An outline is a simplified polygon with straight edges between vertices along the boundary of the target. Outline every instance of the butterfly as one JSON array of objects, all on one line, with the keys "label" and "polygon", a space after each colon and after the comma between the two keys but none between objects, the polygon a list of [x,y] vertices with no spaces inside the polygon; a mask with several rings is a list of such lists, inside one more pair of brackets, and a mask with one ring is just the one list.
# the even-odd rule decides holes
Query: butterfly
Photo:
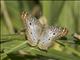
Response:
[{"label": "butterfly", "polygon": [[44,50],[48,50],[49,47],[51,47],[54,41],[55,40],[66,35],[68,31],[66,28],[55,26],[48,26],[44,27],[40,22],[39,19],[38,19],[32,15],[27,13],[28,12],[22,14],[22,18],[23,18],[26,31],[25,32],[26,35],[28,40],[28,44],[32,46],[36,46],[40,49]]}]

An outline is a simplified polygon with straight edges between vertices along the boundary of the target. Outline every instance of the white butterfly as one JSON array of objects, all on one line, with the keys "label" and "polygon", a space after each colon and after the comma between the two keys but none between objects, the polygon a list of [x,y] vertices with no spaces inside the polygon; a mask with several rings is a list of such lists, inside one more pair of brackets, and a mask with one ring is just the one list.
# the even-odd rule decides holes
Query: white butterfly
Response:
[{"label": "white butterfly", "polygon": [[[29,15],[26,13],[23,14],[23,18],[25,25],[26,31],[26,35],[28,39],[28,43],[32,46],[37,46],[41,49],[43,50],[47,50],[50,46],[52,46],[54,40],[55,40],[66,35],[67,31],[67,29],[65,28],[54,26],[49,26],[45,27],[40,23],[38,19],[31,15]],[[44,27],[44,28],[43,29],[43,27]]]}]

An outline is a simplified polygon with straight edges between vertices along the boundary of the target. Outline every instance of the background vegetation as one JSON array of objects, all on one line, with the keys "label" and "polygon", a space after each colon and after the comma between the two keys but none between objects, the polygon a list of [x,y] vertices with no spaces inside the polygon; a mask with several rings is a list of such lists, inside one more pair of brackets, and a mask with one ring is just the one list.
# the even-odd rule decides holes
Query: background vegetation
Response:
[{"label": "background vegetation", "polygon": [[[41,0],[33,1],[18,1],[20,0],[15,1],[11,1],[7,0],[8,1],[0,1],[1,6],[0,19],[1,17],[0,22],[0,26],[1,24],[0,28],[1,32],[0,33],[1,34],[0,43],[1,47],[0,48],[0,52],[1,60],[80,60],[80,40],[76,39],[72,36],[73,35],[71,34],[78,33],[80,34],[80,1],[39,1]],[[35,4],[37,4],[41,5],[43,16],[45,16],[47,20],[49,25],[56,25],[60,26],[65,27],[67,28],[69,32],[67,36],[61,39],[64,39],[62,40],[57,41],[59,42],[55,42],[55,46],[53,46],[53,47],[49,49],[47,53],[44,51],[42,51],[34,47],[32,47],[28,46],[26,41],[24,35],[20,35],[16,34],[15,33],[22,28],[23,28],[23,25],[20,15],[22,11],[26,10],[30,12],[31,12],[32,9]]]}]

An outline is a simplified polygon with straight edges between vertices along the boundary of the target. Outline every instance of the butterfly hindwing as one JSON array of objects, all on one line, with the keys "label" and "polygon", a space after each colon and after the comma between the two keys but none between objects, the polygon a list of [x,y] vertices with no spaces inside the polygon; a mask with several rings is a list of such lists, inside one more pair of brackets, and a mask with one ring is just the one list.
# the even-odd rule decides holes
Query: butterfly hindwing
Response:
[{"label": "butterfly hindwing", "polygon": [[41,35],[40,40],[38,44],[38,47],[43,50],[47,50],[53,43],[54,40],[65,35],[67,33],[63,34],[64,32],[68,32],[63,29],[65,28],[57,27],[50,26],[46,28],[45,28],[42,34]]}]

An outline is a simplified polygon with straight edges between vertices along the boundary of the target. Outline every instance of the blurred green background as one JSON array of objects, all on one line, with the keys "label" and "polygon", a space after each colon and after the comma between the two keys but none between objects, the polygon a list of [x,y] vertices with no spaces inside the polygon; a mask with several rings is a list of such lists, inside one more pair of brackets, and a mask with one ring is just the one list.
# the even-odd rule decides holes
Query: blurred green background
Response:
[{"label": "blurred green background", "polygon": [[[80,35],[80,1],[39,1],[41,0],[33,1],[35,0],[31,1],[21,1],[23,0],[10,1],[6,0],[8,1],[0,1],[1,6],[0,19],[1,17],[0,21],[1,29],[0,27],[1,32],[0,33],[2,37],[1,42],[0,40],[1,48],[1,54],[0,52],[2,59],[3,60],[50,60],[48,59],[55,60],[79,60],[80,58],[80,43],[77,43],[75,42],[73,37],[72,36],[73,33],[79,33]],[[72,41],[74,41],[74,44],[71,44],[65,43],[64,46],[59,44],[59,46],[62,46],[56,50],[58,50],[57,52],[54,48],[50,49],[48,53],[46,53],[43,51],[41,51],[35,48],[33,48],[27,45],[27,46],[23,43],[25,43],[25,39],[24,36],[10,35],[5,35],[8,34],[13,34],[17,31],[21,29],[23,26],[23,24],[21,18],[21,12],[25,10],[31,12],[32,8],[37,4],[40,5],[42,9],[42,13],[47,19],[49,25],[56,25],[60,26],[65,27],[67,28],[69,32],[67,36],[67,40]],[[20,57],[18,51],[20,50],[24,50],[30,53],[29,55],[25,56],[21,55]],[[80,42],[79,40],[78,42]],[[4,35],[6,36],[3,36]],[[66,46],[67,45],[69,46]]]}]

